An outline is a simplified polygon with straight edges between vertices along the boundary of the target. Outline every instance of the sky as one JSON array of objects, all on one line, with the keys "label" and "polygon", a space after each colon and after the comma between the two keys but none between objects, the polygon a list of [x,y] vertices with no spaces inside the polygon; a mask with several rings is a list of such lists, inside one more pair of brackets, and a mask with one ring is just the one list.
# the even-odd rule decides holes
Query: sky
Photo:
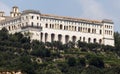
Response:
[{"label": "sky", "polygon": [[89,19],[98,20],[108,19],[113,20],[114,24],[114,30],[120,32],[120,0],[0,0],[0,9],[1,11],[5,11],[6,15],[9,15],[9,13],[11,10],[13,6],[18,6],[21,12],[22,11],[27,9],[31,9],[38,10],[42,13],[49,14],[53,14],[63,16],[67,16],[81,18],[85,18]]}]

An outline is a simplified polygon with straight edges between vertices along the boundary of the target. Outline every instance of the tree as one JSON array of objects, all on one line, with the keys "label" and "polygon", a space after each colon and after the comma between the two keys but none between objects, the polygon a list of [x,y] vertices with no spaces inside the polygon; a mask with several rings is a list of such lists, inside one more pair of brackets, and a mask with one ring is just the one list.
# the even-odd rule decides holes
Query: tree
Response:
[{"label": "tree", "polygon": [[92,65],[99,68],[104,68],[104,60],[103,62],[102,58],[95,56],[96,57],[91,57],[89,60],[89,65]]},{"label": "tree", "polygon": [[30,53],[35,56],[44,58],[45,57],[50,57],[51,55],[51,54],[50,50],[49,50],[45,48],[46,49],[40,49],[34,50]]},{"label": "tree", "polygon": [[101,69],[94,66],[90,66],[86,68],[79,74],[104,74],[102,70],[101,72]]},{"label": "tree", "polygon": [[75,42],[68,41],[70,42],[68,43],[67,44],[69,48],[74,48],[75,46]]},{"label": "tree", "polygon": [[67,63],[69,66],[75,66],[76,64],[76,59],[73,57],[69,57]]},{"label": "tree", "polygon": [[21,62],[19,66],[20,66],[20,69],[24,72],[28,74],[35,74],[34,66],[33,65],[31,59],[31,57],[27,56],[23,56],[21,57],[20,58],[20,62]]},{"label": "tree", "polygon": [[86,62],[85,58],[79,58],[78,61],[78,65],[82,66],[86,66]]},{"label": "tree", "polygon": [[102,47],[97,43],[88,43],[86,47],[87,47],[91,50],[93,50],[97,48],[98,48]]},{"label": "tree", "polygon": [[115,45],[116,51],[120,51],[120,33],[116,32],[114,33]]},{"label": "tree", "polygon": [[79,39],[77,42],[77,46],[80,48],[86,47],[87,43],[85,42],[81,42]]},{"label": "tree", "polygon": [[8,39],[9,36],[8,31],[5,27],[4,28],[3,27],[1,31],[0,29],[0,38],[1,40],[5,40]]}]

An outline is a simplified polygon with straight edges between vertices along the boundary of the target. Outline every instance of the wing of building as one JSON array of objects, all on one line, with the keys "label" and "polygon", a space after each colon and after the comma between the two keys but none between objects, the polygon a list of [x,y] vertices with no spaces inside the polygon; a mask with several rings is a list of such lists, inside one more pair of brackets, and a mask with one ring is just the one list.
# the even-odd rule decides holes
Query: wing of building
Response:
[{"label": "wing of building", "polygon": [[25,34],[27,33],[31,33],[29,34],[32,40],[33,39],[34,39],[45,42],[60,41],[65,44],[66,43],[68,43],[70,41],[76,42],[76,41],[80,40],[84,42],[91,43],[97,43],[101,44],[114,46],[114,24],[112,20],[105,19],[103,20],[93,20],[77,18],[68,17],[52,15],[47,14],[43,14],[38,11],[34,10],[24,10],[23,12],[19,12],[19,8],[16,6],[15,5],[10,13],[10,16],[6,16],[5,17],[4,12],[0,12],[0,29],[2,29],[4,27],[8,29],[9,33],[21,32]]}]

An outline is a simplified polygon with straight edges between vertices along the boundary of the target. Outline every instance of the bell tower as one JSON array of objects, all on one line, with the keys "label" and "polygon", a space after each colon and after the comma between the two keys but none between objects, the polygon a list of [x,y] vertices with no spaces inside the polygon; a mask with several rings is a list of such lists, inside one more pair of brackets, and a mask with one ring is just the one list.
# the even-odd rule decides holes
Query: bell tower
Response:
[{"label": "bell tower", "polygon": [[0,17],[3,17],[5,13],[2,11],[0,11]]},{"label": "bell tower", "polygon": [[19,9],[17,6],[14,6],[12,9],[11,13],[10,11],[10,16],[13,17],[15,17],[20,16],[21,12],[20,14]]}]

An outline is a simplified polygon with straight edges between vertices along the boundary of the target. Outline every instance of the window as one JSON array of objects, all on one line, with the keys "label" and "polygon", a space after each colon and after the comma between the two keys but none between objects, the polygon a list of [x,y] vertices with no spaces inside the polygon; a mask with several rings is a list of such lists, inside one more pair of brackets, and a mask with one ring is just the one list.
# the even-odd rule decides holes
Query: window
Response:
[{"label": "window", "polygon": [[60,29],[62,29],[62,25],[60,25]]},{"label": "window", "polygon": [[28,19],[28,16],[26,16],[26,19]]},{"label": "window", "polygon": [[100,34],[102,34],[102,30],[100,30]]},{"label": "window", "polygon": [[50,27],[51,29],[51,25],[50,23]]},{"label": "window", "polygon": [[27,27],[28,26],[28,22],[26,22]]},{"label": "window", "polygon": [[30,17],[33,19],[34,19],[34,16]]},{"label": "window", "polygon": [[46,23],[45,27],[48,28],[48,24]]},{"label": "window", "polygon": [[31,26],[33,26],[33,24],[35,23],[31,22]]},{"label": "window", "polygon": [[93,41],[95,44],[97,40],[96,39],[95,37]]},{"label": "window", "polygon": [[39,16],[37,16],[37,21],[39,18]]},{"label": "window", "polygon": [[88,27],[88,33],[92,32],[91,31],[90,27],[89,29]]},{"label": "window", "polygon": [[37,23],[37,28],[39,25],[39,23]]},{"label": "window", "polygon": [[85,37],[83,37],[83,42],[85,42]]}]

